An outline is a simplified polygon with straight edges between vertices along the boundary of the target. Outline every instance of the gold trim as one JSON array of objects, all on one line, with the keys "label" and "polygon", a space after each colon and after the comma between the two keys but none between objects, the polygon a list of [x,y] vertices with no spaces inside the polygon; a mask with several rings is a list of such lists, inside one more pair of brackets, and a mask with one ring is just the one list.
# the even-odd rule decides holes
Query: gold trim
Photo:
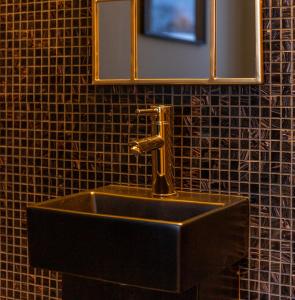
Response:
[{"label": "gold trim", "polygon": [[256,70],[257,72],[256,77],[259,83],[263,83],[264,72],[263,65],[263,37],[262,33],[263,19],[263,0],[256,0],[255,6],[256,18],[255,23],[256,21],[255,27],[256,25]]},{"label": "gold trim", "polygon": [[[154,197],[151,192],[151,189],[136,186],[118,185],[107,185],[93,190],[80,192],[75,194],[57,197],[46,201],[41,203],[32,203],[28,204],[28,207],[43,206],[60,201],[62,199],[66,200],[75,196],[81,195],[85,196],[89,195],[93,196],[97,195],[101,195],[117,197],[119,196],[124,198],[137,199],[142,199],[151,201],[162,202],[173,202],[186,203],[201,204],[217,206],[226,206],[234,202],[244,201],[248,198],[237,194],[233,194],[227,195],[215,193],[192,192],[182,191],[178,191],[176,195],[172,195],[164,198],[160,197]],[[200,200],[200,198],[207,199],[206,200]]]},{"label": "gold trim", "polygon": [[[203,218],[209,215],[213,215],[227,208],[243,202],[249,202],[248,198],[241,196],[229,195],[207,194],[188,192],[180,192],[176,195],[163,198],[157,198],[150,195],[150,191],[145,188],[135,188],[126,186],[114,185],[109,185],[90,191],[86,191],[71,195],[63,196],[40,203],[31,203],[27,205],[27,208],[36,210],[54,212],[60,214],[81,215],[93,218],[100,218],[122,220],[126,220],[136,222],[140,222],[158,224],[163,224],[181,227],[185,226],[195,221]],[[83,195],[88,202],[88,195],[92,198],[100,195],[123,199],[135,199],[139,201],[146,200],[153,202],[171,202],[176,203],[212,206],[212,209],[180,221],[172,221],[149,218],[128,216],[124,215],[117,215],[95,212],[88,212],[75,208],[62,208],[62,204],[66,207],[66,203],[78,197],[83,199]],[[208,200],[206,201],[201,201],[197,198],[200,194]],[[220,202],[213,200],[214,196],[218,198]],[[56,202],[58,205],[54,206]]]},{"label": "gold trim", "polygon": [[137,15],[137,1],[135,0],[131,0],[131,13],[132,19],[130,23],[131,29],[131,74],[130,72],[131,80],[130,78],[131,81],[135,79],[137,76],[137,33],[136,31],[138,18],[136,17]]},{"label": "gold trim", "polygon": [[217,35],[216,31],[217,31],[216,25],[217,15],[217,5],[216,0],[211,0],[210,13],[210,61],[210,80],[215,80],[216,76],[216,69],[217,61],[216,63],[217,55],[217,50],[216,46],[217,40]]},{"label": "gold trim", "polygon": [[[138,195],[138,194],[133,195],[129,194],[125,194],[123,189],[121,192],[110,192],[97,189],[93,191],[87,192],[82,192],[78,194],[87,196],[89,194],[92,196],[100,195],[113,197],[117,197],[138,200],[140,196],[140,200],[147,200],[153,202],[165,202],[178,203],[187,204],[204,205],[220,207],[221,208],[227,205],[229,205],[224,202],[204,201],[186,199],[184,198],[176,199],[177,196],[172,196],[164,198],[149,197],[149,196],[142,194]],[[58,202],[62,199],[61,198],[65,199],[73,197],[73,195],[69,195],[67,196],[54,198],[41,203],[31,203],[26,206],[29,207],[34,207],[43,208],[56,210],[56,208],[49,207],[45,205],[51,204],[55,204],[53,203]],[[247,198],[240,197],[231,195],[233,196],[228,196],[229,198],[239,197],[239,200],[235,201],[243,201]],[[194,194],[198,195],[202,193],[187,193],[192,195]],[[186,191],[181,193],[182,196],[186,194]],[[183,222],[176,222],[178,225]],[[65,211],[73,211],[71,210],[62,210]],[[111,184],[109,187],[113,187]],[[102,215],[108,215],[107,213]],[[227,196],[223,195],[224,197],[228,197]],[[87,212],[83,212],[87,214]],[[171,222],[174,224],[175,222]],[[99,215],[101,214],[96,214]]]},{"label": "gold trim", "polygon": [[255,12],[256,54],[256,77],[250,78],[221,78],[216,76],[216,61],[217,57],[216,38],[216,20],[217,16],[216,12],[217,8],[217,0],[211,0],[211,9],[210,14],[211,18],[210,25],[210,78],[146,78],[142,79],[138,78],[138,50],[137,41],[138,21],[137,14],[140,0],[130,0],[131,4],[131,16],[132,20],[130,25],[131,29],[131,54],[130,52],[131,62],[130,68],[131,70],[130,79],[100,79],[99,70],[99,24],[98,20],[99,16],[99,11],[98,4],[102,2],[113,2],[119,0],[92,0],[93,20],[93,24],[92,28],[93,32],[92,58],[93,68],[93,84],[100,85],[109,85],[118,84],[122,85],[137,84],[197,84],[210,85],[217,84],[221,85],[228,84],[259,84],[263,83],[263,62],[262,17],[263,0],[255,0]]},{"label": "gold trim", "polygon": [[99,53],[98,49],[99,41],[99,30],[97,30],[98,26],[98,11],[97,13],[98,5],[98,1],[96,0],[92,0],[92,17],[93,15],[92,24],[92,35],[93,39],[92,52],[92,67],[93,83],[96,84],[99,80]]},{"label": "gold trim", "polygon": [[[179,200],[175,199],[168,198],[170,199],[162,198],[153,198],[145,196],[141,196],[140,199],[143,200],[147,200],[153,202],[167,202],[178,203],[189,204],[204,205],[213,206],[224,207],[225,205],[224,203],[216,202],[197,201],[185,199],[184,200],[178,199]],[[123,194],[110,193],[104,192],[97,192],[93,194],[96,195],[96,194],[100,195],[111,196],[116,197],[114,196],[118,197],[118,195],[123,198],[134,199],[138,199],[138,196],[134,196],[130,195],[127,196]]]},{"label": "gold trim", "polygon": [[220,78],[216,77],[211,79],[177,79],[173,78],[173,79],[168,78],[158,79],[137,79],[131,80],[125,79],[102,79],[94,84],[101,85],[124,84],[128,85],[133,84],[172,84],[176,85],[189,84],[196,84],[209,85],[216,84],[220,85],[231,84],[255,84],[262,83],[256,78]]},{"label": "gold trim", "polygon": [[[194,193],[186,192],[180,192],[178,197],[177,195],[163,198],[153,198],[148,196],[148,192],[145,188],[139,189],[141,188],[136,189],[137,193],[129,194],[130,187],[124,186],[109,185],[111,186],[102,187],[92,191],[60,197],[40,203],[36,203],[28,204],[27,208],[42,211],[49,211],[62,214],[81,215],[87,216],[93,218],[101,218],[123,220],[127,220],[137,222],[153,223],[170,225],[182,227],[187,225],[194,221],[216,213],[227,208],[242,202],[248,201],[247,197],[237,196],[232,196],[218,195],[223,198],[224,202],[204,201],[198,201]],[[134,217],[121,215],[117,215],[94,212],[87,212],[76,209],[62,208],[58,206],[54,207],[54,203],[70,201],[74,197],[79,196],[83,196],[97,196],[101,195],[124,199],[125,198],[129,199],[146,200],[153,202],[175,202],[184,204],[187,203],[197,205],[203,205],[212,206],[212,209],[209,210],[181,221],[172,221],[140,217]]]},{"label": "gold trim", "polygon": [[[67,209],[58,208],[42,206],[35,205],[35,206],[31,205],[27,207],[29,208],[33,208],[35,210],[45,211],[49,211],[64,214],[65,213],[73,215],[81,215],[90,217],[95,218],[116,219],[119,220],[128,220],[136,222],[153,223],[177,226],[182,226],[187,222],[180,222],[166,221],[157,219],[147,218],[132,217],[119,215],[106,214],[94,213],[79,211],[78,211]],[[192,219],[188,219],[189,222]],[[216,211],[214,208],[214,212]],[[207,214],[207,212],[203,214]],[[202,213],[201,218],[203,215]],[[200,216],[195,217],[199,217],[200,219]]]}]

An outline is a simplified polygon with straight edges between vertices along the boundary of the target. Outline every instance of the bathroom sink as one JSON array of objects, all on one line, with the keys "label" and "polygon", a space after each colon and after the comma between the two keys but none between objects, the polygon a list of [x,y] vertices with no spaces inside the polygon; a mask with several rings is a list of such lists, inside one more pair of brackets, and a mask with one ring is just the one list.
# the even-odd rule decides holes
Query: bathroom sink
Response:
[{"label": "bathroom sink", "polygon": [[204,279],[232,265],[248,254],[249,202],[245,197],[197,193],[179,192],[177,196],[170,196],[166,198],[153,198],[149,189],[111,185],[97,189],[54,199],[38,204],[29,205],[27,210],[28,226],[29,258],[31,266],[44,268],[84,277],[151,289],[180,293],[189,289]]}]

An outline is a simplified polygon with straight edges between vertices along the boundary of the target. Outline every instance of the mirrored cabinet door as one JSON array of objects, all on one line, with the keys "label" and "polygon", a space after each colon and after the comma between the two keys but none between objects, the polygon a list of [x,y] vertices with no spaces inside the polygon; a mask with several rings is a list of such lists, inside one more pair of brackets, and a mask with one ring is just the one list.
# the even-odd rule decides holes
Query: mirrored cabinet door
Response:
[{"label": "mirrored cabinet door", "polygon": [[210,7],[210,1],[198,0],[184,0],[180,1],[162,0],[144,0],[140,2],[140,11],[137,21],[137,74],[138,78],[159,78],[175,79],[184,78],[209,78],[210,74]]},{"label": "mirrored cabinet door", "polygon": [[218,78],[254,78],[256,75],[256,39],[255,30],[256,26],[255,9],[255,0],[218,0],[216,9],[217,13],[216,29],[217,37],[216,43],[217,47],[216,74]]},{"label": "mirrored cabinet door", "polygon": [[131,0],[115,0],[113,1],[97,1],[95,9],[96,19],[96,25],[94,29],[97,30],[96,40],[97,46],[96,61],[97,74],[96,75],[98,80],[131,80],[131,69],[132,65],[131,61],[131,42],[132,38],[131,33],[131,14],[132,10],[131,5]]}]

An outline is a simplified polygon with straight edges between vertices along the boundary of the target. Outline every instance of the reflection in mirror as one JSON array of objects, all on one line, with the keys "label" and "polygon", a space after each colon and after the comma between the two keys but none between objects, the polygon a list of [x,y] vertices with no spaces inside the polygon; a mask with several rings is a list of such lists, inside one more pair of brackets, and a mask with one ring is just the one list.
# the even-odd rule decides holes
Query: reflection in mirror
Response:
[{"label": "reflection in mirror", "polygon": [[131,75],[131,22],[130,24],[131,16],[131,0],[116,0],[118,1],[99,2],[97,6],[98,7],[99,45],[99,77],[102,79],[130,79]]},{"label": "reflection in mirror", "polygon": [[184,0],[180,1],[172,0],[139,0],[140,10],[140,15],[137,26],[138,74],[138,78],[209,78],[210,62],[210,25],[210,1],[196,0]]},{"label": "reflection in mirror", "polygon": [[204,36],[204,21],[203,0],[185,0],[181,1],[167,0],[142,0],[141,4],[142,14],[142,20],[141,24],[143,33],[147,36],[152,36],[167,39],[197,43],[203,42]]},{"label": "reflection in mirror", "polygon": [[252,78],[256,77],[256,43],[255,4],[255,0],[218,0],[217,5],[217,77],[236,78]]}]

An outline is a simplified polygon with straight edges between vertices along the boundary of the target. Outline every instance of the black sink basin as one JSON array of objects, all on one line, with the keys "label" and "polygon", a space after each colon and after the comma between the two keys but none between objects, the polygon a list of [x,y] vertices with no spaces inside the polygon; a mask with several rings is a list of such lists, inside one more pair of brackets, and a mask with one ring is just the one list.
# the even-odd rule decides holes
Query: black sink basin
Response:
[{"label": "black sink basin", "polygon": [[248,201],[245,197],[187,193],[183,192],[165,199],[153,198],[148,189],[117,186],[107,186],[107,187],[55,199],[28,207],[28,231],[30,264],[36,267],[46,268],[80,276],[146,288],[180,293],[194,286],[199,282],[213,274],[217,273],[246,256],[248,247],[248,226],[249,212]]}]

